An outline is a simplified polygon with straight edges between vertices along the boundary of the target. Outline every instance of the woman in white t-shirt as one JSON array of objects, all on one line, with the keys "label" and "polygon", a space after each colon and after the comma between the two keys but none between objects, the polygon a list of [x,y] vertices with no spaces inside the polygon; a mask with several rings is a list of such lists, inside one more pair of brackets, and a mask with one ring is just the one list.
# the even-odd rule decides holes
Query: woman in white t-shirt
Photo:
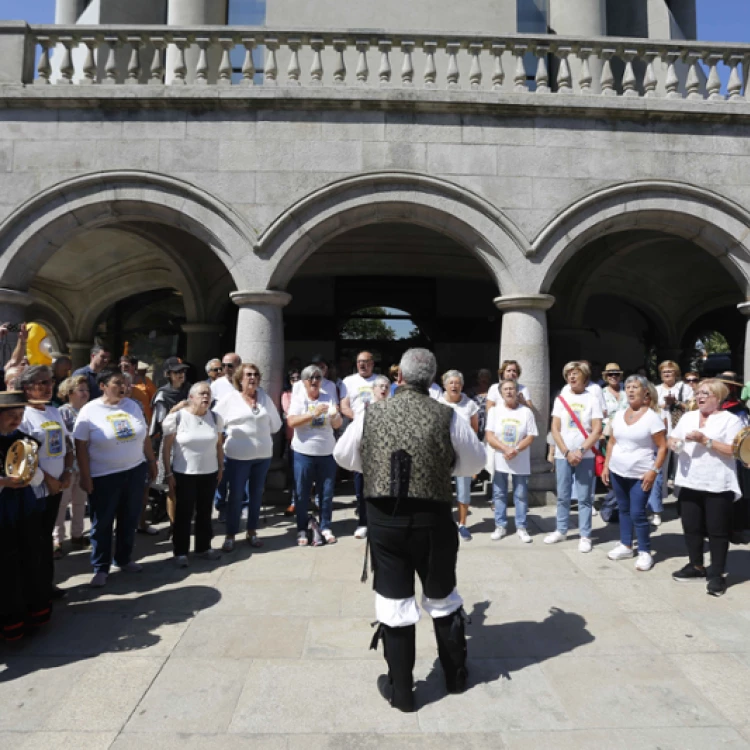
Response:
[{"label": "woman in white t-shirt", "polygon": [[54,585],[54,565],[53,530],[56,523],[63,491],[69,487],[72,479],[73,454],[69,447],[70,437],[62,417],[58,409],[48,404],[53,395],[54,381],[52,370],[43,364],[27,367],[18,381],[30,405],[26,407],[20,430],[35,439],[39,444],[39,466],[44,474],[44,483],[34,490],[39,498],[44,497],[43,532],[49,543],[44,546],[45,554],[43,564],[49,581],[52,598],[63,596],[64,592]]},{"label": "woman in white t-shirt", "polygon": [[538,432],[534,416],[530,408],[519,403],[518,384],[513,380],[506,380],[500,384],[501,403],[497,403],[489,413],[485,432],[487,442],[494,450],[495,462],[493,478],[493,489],[495,521],[495,529],[490,538],[499,541],[507,534],[508,477],[512,475],[516,530],[519,540],[529,544],[532,540],[528,533],[526,523],[528,508],[528,484],[531,472],[529,449]]},{"label": "woman in white t-shirt", "polygon": [[[590,366],[584,361],[571,361],[563,369],[563,376],[568,387],[556,398],[552,413],[551,432],[556,445],[555,462],[557,489],[557,529],[545,537],[545,543],[551,544],[563,541],[568,534],[572,486],[574,479],[578,501],[580,537],[578,548],[581,553],[591,552],[591,525],[593,501],[592,487],[595,480],[595,458],[591,447],[596,446],[601,435],[603,414],[599,397],[586,390],[586,384],[590,376]],[[576,418],[586,432],[585,436],[576,423]]]},{"label": "woman in white t-shirt", "polygon": [[503,360],[498,371],[499,382],[490,387],[487,397],[487,411],[503,401],[500,391],[500,386],[504,381],[511,380],[517,382],[518,396],[518,403],[523,406],[533,408],[530,392],[528,388],[518,382],[522,372],[521,365],[515,360]]},{"label": "woman in white t-shirt", "polygon": [[[478,431],[478,415],[479,407],[475,402],[463,393],[464,379],[462,373],[457,370],[449,370],[443,376],[442,380],[445,391],[437,400],[449,406],[470,424],[475,433]],[[466,525],[471,498],[471,476],[454,476],[458,508],[458,529],[460,538],[465,541],[469,541],[473,538]]]},{"label": "woman in white t-shirt", "polygon": [[213,410],[223,419],[225,432],[224,451],[226,457],[225,468],[228,486],[225,541],[222,546],[223,552],[231,552],[235,545],[235,536],[240,531],[241,507],[247,484],[249,501],[246,536],[246,540],[250,546],[257,548],[264,546],[257,534],[262,498],[273,452],[272,435],[281,429],[282,421],[275,404],[260,386],[262,375],[258,367],[251,363],[244,363],[235,369],[233,381],[236,390],[221,398]]},{"label": "woman in white t-shirt", "polygon": [[191,525],[195,514],[195,552],[198,557],[214,561],[220,557],[218,551],[211,548],[212,531],[211,514],[214,495],[223,470],[223,421],[210,410],[212,395],[209,383],[201,382],[192,386],[189,393],[187,406],[168,415],[162,422],[164,440],[162,448],[163,464],[171,495],[176,498],[173,538],[173,548],[175,563],[178,567],[187,567]]},{"label": "woman in white t-shirt", "polygon": [[320,525],[322,535],[328,545],[338,541],[331,530],[332,508],[336,471],[336,463],[333,457],[336,440],[333,432],[342,425],[342,418],[332,394],[321,391],[322,371],[317,365],[309,365],[302,371],[301,378],[305,391],[293,396],[286,422],[295,430],[291,445],[295,453],[294,467],[297,501],[296,505],[297,539],[298,546],[307,546],[308,505],[313,483],[322,490],[320,509],[321,514]]},{"label": "woman in white t-shirt", "polygon": [[131,559],[142,502],[144,483],[156,480],[157,466],[142,409],[136,402],[125,397],[127,385],[120,372],[107,370],[99,374],[96,381],[103,395],[81,407],[76,421],[74,433],[81,488],[89,494],[91,518],[92,563],[95,573],[90,583],[91,587],[100,587],[106,584],[113,557],[112,552],[113,527],[117,518],[116,539],[114,557],[115,565],[125,572],[139,572],[143,567]]},{"label": "woman in white t-shirt", "polygon": [[[672,575],[675,581],[707,580],[707,594],[720,597],[726,590],[725,572],[734,502],[742,496],[737,477],[736,464],[733,454],[733,441],[742,427],[741,419],[720,407],[728,394],[728,388],[720,380],[708,379],[700,382],[695,394],[698,410],[685,413],[672,431],[669,441],[670,448],[679,458],[674,484],[680,488],[679,497],[683,530],[690,562]],[[704,567],[704,537],[708,535],[710,563],[708,568]]]},{"label": "woman in white t-shirt", "polygon": [[628,408],[617,411],[612,421],[611,434],[607,447],[607,456],[602,478],[605,485],[614,487],[619,510],[620,543],[608,553],[609,560],[620,560],[634,557],[633,540],[634,530],[638,543],[638,555],[635,566],[638,571],[649,571],[653,566],[650,542],[650,528],[646,509],[650,491],[665,462],[667,454],[666,429],[658,409],[658,405],[649,398],[649,383],[643,376],[632,375],[625,381],[625,391],[628,401]]}]

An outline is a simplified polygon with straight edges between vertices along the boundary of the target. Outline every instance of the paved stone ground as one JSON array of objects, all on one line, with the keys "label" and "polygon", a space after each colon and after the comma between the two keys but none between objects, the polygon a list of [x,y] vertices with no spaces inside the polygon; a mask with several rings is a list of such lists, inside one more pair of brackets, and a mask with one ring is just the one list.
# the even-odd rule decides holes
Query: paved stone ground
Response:
[{"label": "paved stone ground", "polygon": [[95,592],[86,587],[90,575],[86,553],[69,554],[57,567],[61,584],[71,592],[48,631],[12,649],[0,645],[0,747],[10,750],[128,750],[185,748],[191,750],[366,748],[494,748],[734,750],[750,746],[750,550],[735,546],[730,553],[731,587],[722,600],[707,596],[702,585],[672,583],[670,573],[684,563],[681,532],[672,507],[654,542],[658,563],[650,573],[636,573],[632,561],[612,563],[605,556],[618,530],[595,519],[595,548],[588,556],[577,552],[577,536],[550,548],[540,536],[554,526],[553,507],[532,509],[533,545],[523,545],[514,536],[492,543],[490,509],[481,501],[470,516],[475,540],[462,546],[459,559],[459,583],[470,613],[470,689],[461,696],[445,696],[429,621],[418,625],[418,713],[406,716],[387,707],[375,690],[375,679],[383,670],[382,655],[367,651],[374,609],[369,585],[359,584],[364,544],[350,537],[356,523],[349,498],[342,498],[333,516],[340,543],[333,547],[296,549],[292,526],[280,513],[267,516],[265,549],[252,552],[244,545],[217,564],[195,561],[186,572],[173,568],[166,539],[137,538],[137,555],[146,567],[141,575],[113,574],[106,589]]}]

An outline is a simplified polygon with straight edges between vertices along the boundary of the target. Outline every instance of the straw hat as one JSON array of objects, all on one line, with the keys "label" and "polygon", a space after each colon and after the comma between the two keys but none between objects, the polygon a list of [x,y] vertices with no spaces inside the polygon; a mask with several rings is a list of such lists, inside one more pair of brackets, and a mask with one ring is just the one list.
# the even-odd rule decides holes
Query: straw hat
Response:
[{"label": "straw hat", "polygon": [[0,409],[8,409],[23,408],[30,404],[23,391],[8,391],[6,392],[0,392]]},{"label": "straw hat", "polygon": [[604,369],[602,374],[613,373],[622,374],[622,368],[616,363],[608,363]]},{"label": "straw hat", "polygon": [[744,386],[743,382],[739,382],[739,377],[736,372],[730,371],[726,371],[716,376],[716,379],[725,384],[728,385],[740,387],[740,388]]}]

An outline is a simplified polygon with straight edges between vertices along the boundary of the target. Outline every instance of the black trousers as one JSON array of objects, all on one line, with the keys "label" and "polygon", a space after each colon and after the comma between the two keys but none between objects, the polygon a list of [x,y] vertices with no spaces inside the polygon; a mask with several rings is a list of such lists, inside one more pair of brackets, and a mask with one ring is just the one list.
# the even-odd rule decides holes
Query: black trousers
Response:
[{"label": "black trousers", "polygon": [[195,553],[201,553],[209,549],[213,535],[211,520],[212,505],[217,485],[217,471],[210,474],[182,474],[174,471],[176,486],[176,504],[173,535],[174,555],[180,556],[189,554],[191,523],[195,514]]},{"label": "black trousers", "polygon": [[704,563],[704,540],[707,535],[709,541],[710,563],[707,572],[708,577],[724,575],[733,515],[734,495],[731,491],[720,493],[709,493],[687,488],[681,488],[679,497],[681,508],[681,519],[690,562],[692,565],[702,567]]},{"label": "black trousers", "polygon": [[45,580],[49,581],[50,591],[54,585],[54,553],[52,536],[58,514],[62,496],[62,492],[56,494],[47,496],[44,500],[45,506],[43,511],[41,520],[42,526],[42,531],[45,541],[43,549],[44,551],[43,564],[45,572]]}]

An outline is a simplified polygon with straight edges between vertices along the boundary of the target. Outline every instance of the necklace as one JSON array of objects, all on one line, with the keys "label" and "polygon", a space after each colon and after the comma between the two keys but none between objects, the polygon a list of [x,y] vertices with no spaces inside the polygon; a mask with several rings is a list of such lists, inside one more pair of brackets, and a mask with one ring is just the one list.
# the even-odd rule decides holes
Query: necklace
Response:
[{"label": "necklace", "polygon": [[250,397],[246,395],[243,396],[246,402],[250,407],[252,413],[255,417],[260,413],[260,409],[257,402],[257,394],[253,397],[254,399],[251,403]]},{"label": "necklace", "polygon": [[628,410],[630,414],[626,411],[624,417],[627,424],[632,424],[637,421],[641,414],[644,407],[642,405],[637,411],[633,410],[632,407]]}]

